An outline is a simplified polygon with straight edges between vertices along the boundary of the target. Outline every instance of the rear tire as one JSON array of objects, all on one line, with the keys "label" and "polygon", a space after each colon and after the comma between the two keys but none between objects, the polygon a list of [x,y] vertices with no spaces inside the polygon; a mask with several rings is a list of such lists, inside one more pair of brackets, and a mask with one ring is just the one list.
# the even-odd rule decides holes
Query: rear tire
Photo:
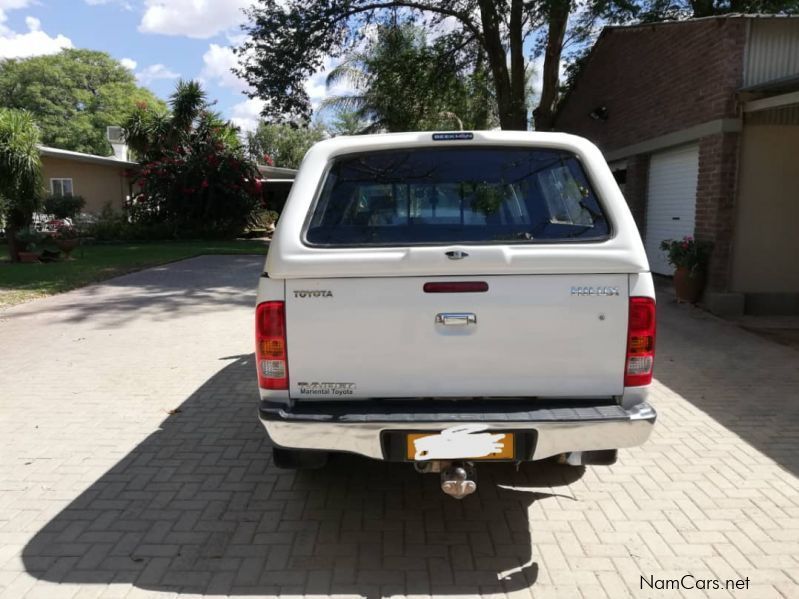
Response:
[{"label": "rear tire", "polygon": [[276,467],[282,469],[292,469],[299,470],[323,468],[328,462],[328,452],[301,450],[272,447],[273,462]]}]

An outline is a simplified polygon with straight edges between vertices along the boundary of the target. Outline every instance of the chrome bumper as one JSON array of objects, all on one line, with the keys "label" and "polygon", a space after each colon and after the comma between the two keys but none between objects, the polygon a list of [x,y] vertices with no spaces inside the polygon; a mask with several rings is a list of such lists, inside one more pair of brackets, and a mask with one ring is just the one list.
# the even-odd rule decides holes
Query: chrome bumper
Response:
[{"label": "chrome bumper", "polygon": [[538,408],[530,411],[478,414],[448,413],[361,413],[357,414],[297,413],[262,403],[260,417],[271,439],[278,447],[353,453],[376,459],[388,459],[383,441],[384,433],[395,431],[435,431],[466,424],[483,424],[493,431],[507,430],[522,433],[534,433],[533,450],[525,459],[537,460],[564,453],[633,447],[644,443],[650,435],[656,419],[656,411],[647,403],[643,402],[627,409],[615,405],[609,406],[546,409]]}]

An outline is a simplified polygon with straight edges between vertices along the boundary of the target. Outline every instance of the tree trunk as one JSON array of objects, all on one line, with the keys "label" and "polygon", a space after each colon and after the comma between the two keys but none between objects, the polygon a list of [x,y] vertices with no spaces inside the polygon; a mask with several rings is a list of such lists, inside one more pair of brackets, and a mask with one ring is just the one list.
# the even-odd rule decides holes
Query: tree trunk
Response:
[{"label": "tree trunk", "polygon": [[535,129],[539,131],[548,131],[552,129],[555,113],[555,108],[558,97],[560,63],[562,54],[563,45],[570,9],[570,4],[568,0],[555,0],[551,6],[548,21],[548,33],[542,77],[542,88],[539,106],[534,110]]},{"label": "tree trunk", "polygon": [[12,262],[19,262],[20,260],[19,254],[20,248],[17,239],[18,228],[9,224],[6,229],[6,233],[9,252],[10,257]]},{"label": "tree trunk", "polygon": [[528,126],[526,96],[526,73],[523,43],[524,39],[523,32],[523,0],[512,0],[509,24],[509,36],[511,71],[511,108],[513,116],[513,129],[526,130]]},{"label": "tree trunk", "polygon": [[473,107],[473,117],[475,129],[486,129],[488,126],[490,113],[489,110],[490,94],[483,78],[487,75],[483,64],[484,54],[481,48],[477,53],[476,62],[474,70],[476,77],[475,82],[476,86],[474,89],[475,93],[471,103]]},{"label": "tree trunk", "polygon": [[526,112],[524,108],[524,88],[521,89],[521,98],[517,98],[517,91],[511,82],[511,74],[508,69],[505,47],[503,46],[499,24],[499,18],[496,12],[493,0],[479,0],[480,11],[483,28],[483,46],[487,55],[494,83],[501,129],[526,130]]}]

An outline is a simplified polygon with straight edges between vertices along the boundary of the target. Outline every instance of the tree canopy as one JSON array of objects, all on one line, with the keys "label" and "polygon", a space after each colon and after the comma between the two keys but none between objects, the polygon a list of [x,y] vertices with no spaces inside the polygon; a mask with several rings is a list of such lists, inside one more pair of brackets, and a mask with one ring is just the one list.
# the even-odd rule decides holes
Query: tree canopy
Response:
[{"label": "tree canopy", "polygon": [[327,0],[309,3],[302,0],[259,0],[247,13],[250,21],[244,28],[249,37],[238,50],[241,61],[239,73],[252,86],[252,93],[265,101],[264,115],[277,118],[309,116],[309,99],[303,85],[306,78],[318,70],[327,56],[339,57],[362,44],[374,24],[388,23],[398,18],[411,19],[440,34],[438,41],[458,60],[484,61],[490,80],[500,125],[506,129],[526,129],[528,125],[528,75],[531,58],[526,49],[532,47],[544,55],[540,101],[534,113],[537,129],[548,129],[551,125],[558,91],[559,73],[564,46],[591,32],[598,19],[608,23],[627,19],[634,11],[633,0],[400,0]]},{"label": "tree canopy", "polygon": [[799,12],[799,0],[649,0],[642,4],[638,15],[641,20],[646,22],[714,16],[734,13],[739,14],[791,14]]},{"label": "tree canopy", "polygon": [[438,129],[488,129],[497,124],[491,88],[482,60],[460,59],[457,52],[453,52],[448,39],[444,38],[428,43],[424,29],[411,23],[379,25],[373,38],[363,50],[351,52],[344,61],[330,72],[327,79],[328,89],[343,81],[355,92],[328,97],[322,104],[322,110],[354,111],[358,119],[367,123],[366,131],[386,130],[391,132]]},{"label": "tree canopy", "polygon": [[334,136],[356,135],[364,133],[368,124],[363,119],[360,114],[360,111],[347,108],[341,108],[335,110],[334,114],[330,120],[327,127],[330,133]]},{"label": "tree canopy", "polygon": [[327,137],[327,133],[321,126],[299,127],[288,124],[277,124],[261,122],[255,131],[247,134],[247,149],[252,159],[260,163],[265,163],[280,167],[297,168],[308,150],[315,143]]},{"label": "tree canopy", "polygon": [[113,151],[106,139],[106,126],[121,126],[141,101],[161,108],[165,105],[148,90],[137,85],[133,74],[105,52],[77,49],[67,49],[57,54],[21,59],[9,59],[0,63],[0,106],[28,111],[40,127],[42,144],[65,149],[109,156]]}]

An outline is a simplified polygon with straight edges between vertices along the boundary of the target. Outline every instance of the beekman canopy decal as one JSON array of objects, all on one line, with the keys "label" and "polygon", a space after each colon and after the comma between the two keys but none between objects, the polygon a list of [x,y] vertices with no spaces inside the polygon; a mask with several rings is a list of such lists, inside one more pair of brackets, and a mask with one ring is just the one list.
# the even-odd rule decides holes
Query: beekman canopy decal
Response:
[{"label": "beekman canopy decal", "polygon": [[471,140],[475,137],[472,132],[454,132],[452,133],[434,133],[432,137],[433,141],[439,141],[462,140]]}]

